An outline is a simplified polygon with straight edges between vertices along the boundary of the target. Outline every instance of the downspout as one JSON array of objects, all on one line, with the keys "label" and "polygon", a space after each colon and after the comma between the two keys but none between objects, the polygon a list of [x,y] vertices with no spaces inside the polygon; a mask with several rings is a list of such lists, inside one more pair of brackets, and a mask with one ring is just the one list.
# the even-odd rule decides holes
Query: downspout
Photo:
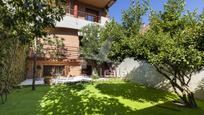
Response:
[{"label": "downspout", "polygon": [[71,13],[71,1],[69,0],[67,0],[67,11],[70,15]]}]

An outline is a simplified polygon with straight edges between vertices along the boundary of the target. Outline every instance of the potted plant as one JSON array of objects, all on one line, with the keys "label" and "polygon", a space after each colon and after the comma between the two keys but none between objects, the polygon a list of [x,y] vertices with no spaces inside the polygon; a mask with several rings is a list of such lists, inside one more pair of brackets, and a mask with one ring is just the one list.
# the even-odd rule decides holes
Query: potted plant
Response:
[{"label": "potted plant", "polygon": [[51,85],[52,83],[52,77],[50,76],[48,76],[44,78],[44,84]]}]

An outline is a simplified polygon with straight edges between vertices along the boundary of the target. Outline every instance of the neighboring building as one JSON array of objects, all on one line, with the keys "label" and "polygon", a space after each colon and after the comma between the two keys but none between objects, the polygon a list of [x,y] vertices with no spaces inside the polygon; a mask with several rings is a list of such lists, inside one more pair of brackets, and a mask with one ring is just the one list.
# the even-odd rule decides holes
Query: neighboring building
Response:
[{"label": "neighboring building", "polygon": [[[59,74],[65,76],[78,76],[82,74],[82,70],[83,60],[80,56],[79,47],[80,49],[80,29],[81,29],[85,26],[92,23],[98,24],[102,26],[104,26],[107,21],[109,20],[108,15],[108,9],[117,1],[115,0],[67,0],[67,3],[65,7],[66,11],[66,14],[61,22],[57,22],[56,27],[56,28],[48,30],[51,34],[52,33],[58,37],[58,38],[55,39],[59,39],[63,41],[64,45],[61,49],[63,52],[63,56],[58,58],[52,58],[51,54],[42,55],[38,55],[37,62],[37,77],[50,76],[55,74]],[[29,56],[27,66],[27,74],[28,78],[32,78],[33,68],[33,55],[32,50],[29,54]],[[47,50],[52,51],[50,50],[55,50],[51,47],[47,46]]]}]

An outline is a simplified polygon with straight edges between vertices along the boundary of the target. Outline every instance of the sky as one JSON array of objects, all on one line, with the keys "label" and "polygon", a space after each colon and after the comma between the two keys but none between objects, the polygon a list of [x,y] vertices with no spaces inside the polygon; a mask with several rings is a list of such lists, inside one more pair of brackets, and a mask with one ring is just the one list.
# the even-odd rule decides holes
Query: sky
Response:
[{"label": "sky", "polygon": [[[121,23],[121,16],[122,10],[123,10],[127,9],[130,5],[130,1],[132,0],[117,0],[117,2],[109,9],[109,13],[110,17],[114,18],[117,22]],[[197,9],[200,14],[204,8],[204,0],[186,0],[186,5],[185,9],[192,11],[196,9]],[[163,9],[163,4],[166,3],[167,0],[150,0],[150,6],[156,11],[162,11]],[[147,15],[143,17],[143,22],[146,24],[148,24],[149,20],[148,19],[148,13]]]}]

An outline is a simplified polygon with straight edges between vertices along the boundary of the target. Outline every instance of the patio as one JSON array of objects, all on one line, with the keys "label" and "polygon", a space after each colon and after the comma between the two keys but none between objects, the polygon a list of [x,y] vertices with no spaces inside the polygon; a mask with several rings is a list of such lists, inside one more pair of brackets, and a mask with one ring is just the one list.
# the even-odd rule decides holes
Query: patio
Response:
[{"label": "patio", "polygon": [[[74,77],[61,77],[53,78],[52,81],[53,79],[53,84],[68,83],[73,83],[80,82],[85,81],[83,82],[88,82],[92,81],[92,78],[91,78],[87,76],[78,76]],[[21,84],[19,85],[25,86],[32,85],[32,79],[26,79],[25,81],[21,82]],[[36,78],[35,84],[38,85],[43,85],[44,83],[44,78],[38,78],[37,80]]]},{"label": "patio", "polygon": [[[94,80],[91,78],[87,76],[77,76],[75,77],[61,77],[53,78],[52,81],[53,79],[53,84],[58,84],[69,83],[84,82],[99,81],[105,81],[109,79],[110,78],[101,78]],[[27,86],[32,85],[32,79],[26,79],[26,80],[20,83],[19,85],[23,86]],[[42,78],[38,78],[37,80],[36,78],[35,84],[38,85],[43,85],[44,83],[44,79]]]}]

